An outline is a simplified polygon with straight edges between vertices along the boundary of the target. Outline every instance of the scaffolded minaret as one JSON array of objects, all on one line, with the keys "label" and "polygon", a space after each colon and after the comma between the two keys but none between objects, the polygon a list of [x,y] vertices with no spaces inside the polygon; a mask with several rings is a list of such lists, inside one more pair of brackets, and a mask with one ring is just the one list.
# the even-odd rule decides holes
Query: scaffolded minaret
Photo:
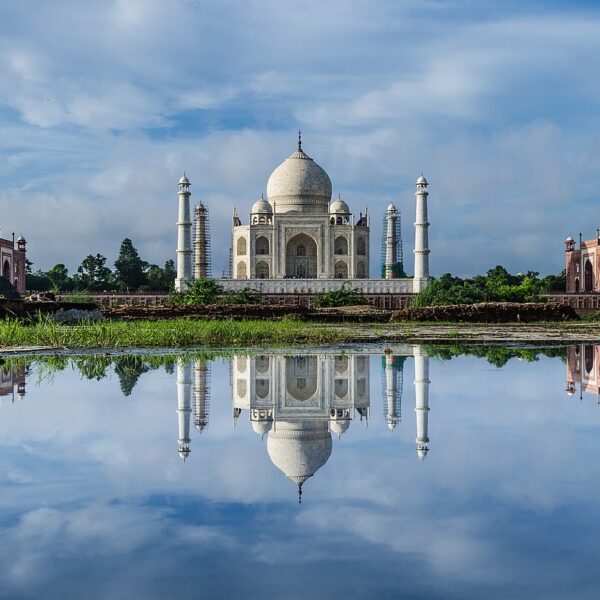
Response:
[{"label": "scaffolded minaret", "polygon": [[208,207],[202,203],[198,203],[195,208],[194,220],[195,228],[194,251],[194,279],[203,279],[211,276],[210,236]]},{"label": "scaffolded minaret", "polygon": [[184,362],[180,360],[177,364],[177,387],[178,405],[177,409],[178,419],[178,450],[179,456],[185,460],[190,455],[190,427],[191,405],[192,386],[191,371],[191,364],[188,360]]},{"label": "scaffolded minaret", "polygon": [[210,401],[209,390],[209,378],[210,374],[208,364],[203,360],[195,360],[194,365],[194,424],[197,431],[201,433],[208,426],[209,418],[209,405]]},{"label": "scaffolded minaret", "polygon": [[416,401],[415,405],[417,434],[416,438],[417,450],[417,454],[420,460],[423,460],[429,450],[428,445],[429,441],[428,432],[429,392],[429,357],[420,346],[416,346],[413,352],[415,364],[415,381],[414,379]]},{"label": "scaffolded minaret", "polygon": [[175,283],[175,289],[180,292],[185,292],[192,277],[192,254],[191,231],[192,226],[190,210],[190,180],[184,175],[179,181],[179,190],[178,195],[179,201],[178,220],[177,224],[178,230],[177,255],[177,275]]},{"label": "scaffolded minaret", "polygon": [[428,229],[429,225],[428,218],[427,204],[428,190],[427,192],[428,182],[422,174],[416,182],[417,189],[416,194],[415,246],[414,251],[415,260],[413,286],[413,293],[418,293],[427,287],[429,280],[429,262]]}]

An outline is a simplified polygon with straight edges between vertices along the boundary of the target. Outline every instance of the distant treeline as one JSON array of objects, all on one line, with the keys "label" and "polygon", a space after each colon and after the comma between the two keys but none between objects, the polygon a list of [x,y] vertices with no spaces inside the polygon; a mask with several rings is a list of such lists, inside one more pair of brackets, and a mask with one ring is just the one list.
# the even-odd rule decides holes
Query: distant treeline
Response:
[{"label": "distant treeline", "polygon": [[173,287],[176,275],[174,260],[167,260],[163,267],[143,261],[130,239],[126,238],[121,244],[119,253],[112,271],[106,264],[108,259],[100,254],[86,256],[75,273],[71,275],[65,265],[60,263],[45,272],[41,270],[32,273],[32,263],[28,262],[26,280],[26,286],[29,291],[43,292],[47,291],[60,292],[87,291],[123,291],[136,292],[171,291]]},{"label": "distant treeline", "polygon": [[530,271],[525,273],[511,274],[503,267],[499,265],[492,269],[488,270],[486,274],[464,279],[455,277],[448,273],[433,279],[430,285],[413,299],[412,306],[419,307],[440,305],[469,304],[484,302],[532,302],[538,300],[539,296],[552,292],[565,292],[566,276],[564,269],[559,275],[549,275],[540,279],[538,272]]}]

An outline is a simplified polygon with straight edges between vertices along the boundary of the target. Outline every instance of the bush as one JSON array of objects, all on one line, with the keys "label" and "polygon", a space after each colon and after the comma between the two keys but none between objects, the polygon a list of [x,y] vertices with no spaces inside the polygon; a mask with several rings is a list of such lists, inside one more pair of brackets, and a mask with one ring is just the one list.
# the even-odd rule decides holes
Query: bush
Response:
[{"label": "bush", "polygon": [[363,305],[368,303],[366,299],[358,290],[346,287],[345,283],[340,289],[325,293],[317,294],[311,304],[315,308],[338,307],[344,306]]},{"label": "bush", "polygon": [[224,291],[223,287],[214,280],[205,278],[192,281],[185,292],[173,292],[170,296],[169,300],[172,305],[200,306],[219,303],[221,302]]},{"label": "bush", "polygon": [[14,299],[20,299],[20,295],[10,282],[10,281],[3,277],[0,277],[0,298],[5,299],[13,300]]},{"label": "bush", "polygon": [[234,305],[254,305],[262,303],[263,298],[261,293],[250,288],[251,287],[246,287],[241,290],[231,293],[226,296],[226,303]]}]

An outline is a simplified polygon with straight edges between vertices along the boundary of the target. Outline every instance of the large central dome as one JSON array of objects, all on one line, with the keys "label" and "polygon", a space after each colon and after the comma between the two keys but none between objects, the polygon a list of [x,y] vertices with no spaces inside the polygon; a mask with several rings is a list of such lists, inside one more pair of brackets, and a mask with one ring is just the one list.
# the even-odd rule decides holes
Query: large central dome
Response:
[{"label": "large central dome", "polygon": [[306,154],[302,151],[300,143],[298,149],[273,171],[267,183],[267,192],[269,203],[274,206],[275,213],[295,212],[313,214],[327,214],[332,192],[331,182],[327,173]]}]

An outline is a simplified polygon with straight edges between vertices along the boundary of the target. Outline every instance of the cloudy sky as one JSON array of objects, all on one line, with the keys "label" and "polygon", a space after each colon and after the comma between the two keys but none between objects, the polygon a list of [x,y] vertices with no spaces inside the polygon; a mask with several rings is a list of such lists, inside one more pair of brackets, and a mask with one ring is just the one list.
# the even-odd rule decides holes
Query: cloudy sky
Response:
[{"label": "cloudy sky", "polygon": [[335,194],[340,193],[357,213],[367,204],[372,217],[371,269],[378,269],[382,210],[392,200],[402,209],[406,269],[411,270],[414,210],[414,182],[422,170],[430,181],[431,273],[476,274],[500,263],[515,271],[558,272],[563,266],[562,240],[569,234],[592,237],[600,223],[597,210],[600,191],[600,78],[600,10],[591,2],[484,2],[473,0],[346,1],[310,0],[294,3],[271,0],[61,0],[51,1],[0,2],[0,227],[5,238],[13,231],[26,235],[34,268],[46,269],[60,261],[75,269],[85,255],[101,251],[113,263],[121,240],[130,236],[144,259],[159,263],[175,256],[176,182],[184,170],[193,182],[193,199],[208,201],[211,213],[214,272],[218,274],[227,266],[231,209],[235,203],[245,219],[252,202],[264,192],[269,173],[294,149],[297,129],[303,130],[304,149],[330,173]]}]

